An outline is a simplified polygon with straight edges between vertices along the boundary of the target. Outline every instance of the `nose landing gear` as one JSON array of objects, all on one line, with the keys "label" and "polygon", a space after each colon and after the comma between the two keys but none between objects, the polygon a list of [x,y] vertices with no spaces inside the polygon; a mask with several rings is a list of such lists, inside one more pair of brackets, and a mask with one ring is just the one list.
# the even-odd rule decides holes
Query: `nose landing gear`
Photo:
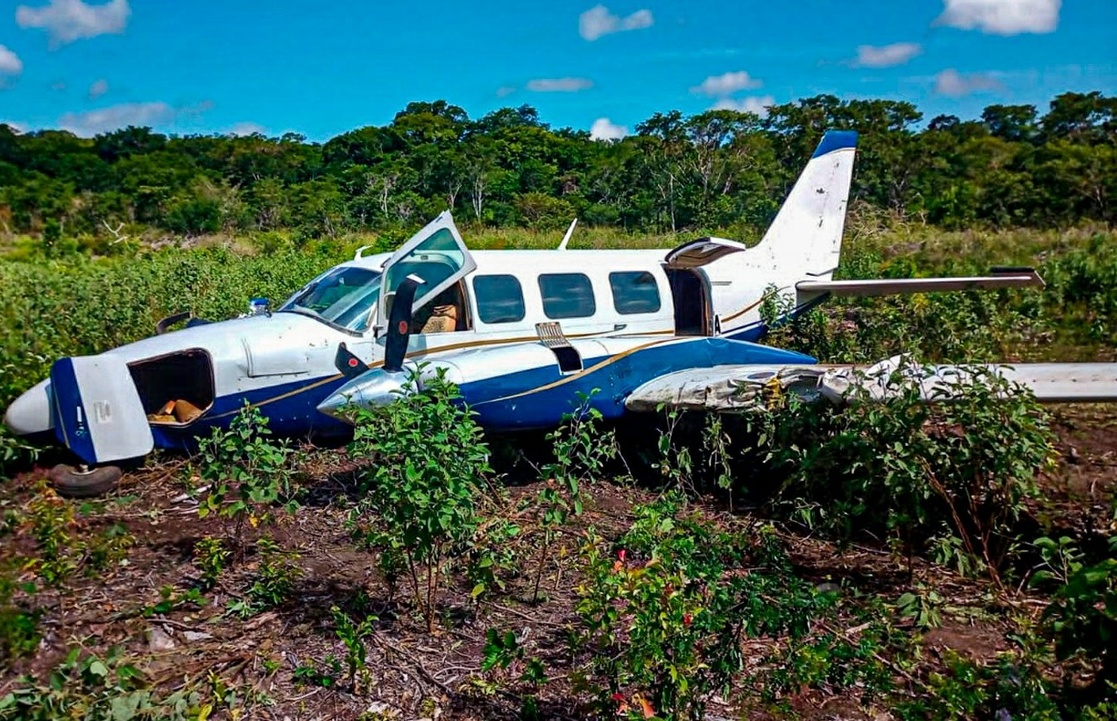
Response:
[{"label": "nose landing gear", "polygon": [[122,475],[122,471],[120,467],[107,465],[90,469],[83,465],[76,468],[65,464],[58,464],[49,471],[48,476],[54,489],[60,496],[68,498],[89,498],[99,496],[115,488]]}]

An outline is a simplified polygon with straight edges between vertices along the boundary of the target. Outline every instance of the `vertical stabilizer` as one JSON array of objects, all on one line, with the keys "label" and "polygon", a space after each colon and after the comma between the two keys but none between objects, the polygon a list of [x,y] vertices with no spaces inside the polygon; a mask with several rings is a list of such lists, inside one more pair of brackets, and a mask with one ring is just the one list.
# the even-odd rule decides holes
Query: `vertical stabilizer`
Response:
[{"label": "vertical stabilizer", "polygon": [[759,245],[753,250],[754,258],[758,255],[783,279],[808,277],[828,280],[839,262],[843,231],[852,177],[857,138],[857,131],[827,131]]}]

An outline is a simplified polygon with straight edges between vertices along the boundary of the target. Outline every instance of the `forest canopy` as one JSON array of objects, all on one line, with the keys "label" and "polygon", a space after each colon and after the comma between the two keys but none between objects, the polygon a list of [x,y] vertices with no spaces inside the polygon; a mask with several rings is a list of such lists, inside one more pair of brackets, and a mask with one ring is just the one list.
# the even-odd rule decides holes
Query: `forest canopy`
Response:
[{"label": "forest canopy", "polygon": [[862,134],[851,202],[858,208],[876,208],[892,217],[944,227],[1064,227],[1085,222],[1116,223],[1117,212],[1117,98],[1096,93],[1061,93],[1042,115],[1033,105],[989,105],[976,121],[943,114],[927,122],[913,103],[885,100],[842,100],[826,94],[772,107],[766,117],[730,110],[712,110],[686,117],[677,111],[655,114],[618,142],[593,140],[586,131],[550,128],[531,106],[500,109],[476,119],[446,101],[410,103],[389,125],[361,127],[318,144],[292,133],[278,137],[217,135],[169,136],[136,126],[85,139],[59,129],[20,133],[0,123],[0,234],[41,236],[48,244],[59,237],[102,236],[137,226],[183,236],[287,229],[304,239],[354,231],[413,227],[449,207],[461,220],[492,226],[559,227],[576,216],[586,223],[643,231],[765,227],[825,129],[856,129]]}]

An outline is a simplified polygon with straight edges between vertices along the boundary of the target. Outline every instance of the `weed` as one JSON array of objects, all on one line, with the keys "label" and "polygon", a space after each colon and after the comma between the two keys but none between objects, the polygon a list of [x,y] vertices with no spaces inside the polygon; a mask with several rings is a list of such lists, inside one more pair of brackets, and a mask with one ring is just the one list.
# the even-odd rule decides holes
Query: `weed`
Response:
[{"label": "weed", "polygon": [[93,575],[100,574],[125,559],[128,549],[136,543],[134,538],[121,524],[112,524],[102,532],[93,535],[83,543],[83,549],[84,555],[81,562],[85,575]]},{"label": "weed", "polygon": [[20,590],[29,595],[35,591],[33,584],[19,584],[18,579],[18,568],[12,563],[2,563],[0,567],[0,663],[6,663],[7,659],[27,656],[34,652],[38,646],[41,635],[39,630],[40,610],[27,608],[24,602],[15,599],[16,591]]},{"label": "weed", "polygon": [[1056,653],[1059,659],[1083,658],[1098,667],[1097,685],[1102,686],[1117,682],[1117,606],[1117,536],[1109,539],[1110,557],[1087,567],[1065,543],[1056,544],[1048,539],[1040,539],[1037,544],[1048,541],[1040,547],[1051,555],[1046,556],[1051,578],[1063,580],[1063,585],[1056,591],[1054,599],[1044,612],[1045,630],[1055,642]]},{"label": "weed", "polygon": [[37,575],[49,586],[58,587],[76,571],[79,565],[75,552],[75,543],[71,534],[76,525],[73,507],[43,485],[29,505],[28,516],[32,534],[36,542],[38,556],[34,564]]},{"label": "weed", "polygon": [[894,709],[898,717],[904,721],[934,721],[963,718],[1027,719],[1034,721],[1055,721],[1061,717],[1057,705],[1052,699],[1046,682],[1027,656],[1012,652],[1002,654],[994,665],[980,665],[947,649],[944,655],[945,673],[931,672],[919,699],[899,702]]},{"label": "weed", "polygon": [[301,577],[302,571],[296,563],[299,555],[284,550],[268,537],[262,537],[257,542],[257,549],[260,559],[253,581],[247,592],[247,598],[230,602],[229,611],[243,617],[251,616],[281,604],[289,599],[297,579]]},{"label": "weed", "polygon": [[677,436],[680,425],[687,416],[680,410],[672,408],[665,411],[666,428],[661,430],[656,443],[660,460],[655,465],[667,486],[678,490],[693,491],[692,481],[694,468],[691,451],[688,444],[678,441]]},{"label": "weed", "polygon": [[299,664],[294,670],[293,675],[295,682],[319,687],[330,688],[335,686],[337,677],[341,672],[341,662],[334,655],[327,655],[323,662],[323,668],[319,668],[312,659]]},{"label": "weed", "polygon": [[171,585],[165,585],[159,588],[160,599],[157,603],[143,608],[142,613],[146,618],[155,615],[165,615],[172,611],[187,605],[192,605],[200,608],[206,605],[206,600],[199,589],[191,588],[179,595]]},{"label": "weed", "polygon": [[169,721],[183,721],[208,717],[212,710],[211,705],[203,702],[203,695],[189,685],[166,696],[161,696],[143,685],[141,672],[122,658],[117,651],[111,650],[103,659],[93,655],[82,655],[81,649],[73,649],[61,664],[51,671],[48,683],[44,686],[31,677],[23,677],[21,686],[0,699],[0,719],[28,721],[51,721],[62,718],[84,721],[99,721],[103,719],[159,719]]},{"label": "weed", "polygon": [[220,575],[226,567],[230,554],[223,541],[210,536],[206,536],[195,543],[194,550],[194,564],[202,574],[203,587],[209,589],[215,586]]},{"label": "weed", "polygon": [[349,684],[354,693],[358,693],[357,678],[358,670],[363,669],[366,662],[367,652],[365,641],[373,635],[373,623],[378,620],[375,616],[368,617],[359,623],[355,623],[350,617],[336,606],[332,606],[331,613],[335,626],[335,633],[345,646],[346,651],[345,660]]},{"label": "weed", "polygon": [[915,592],[906,592],[899,597],[896,602],[897,611],[903,617],[911,620],[917,628],[924,630],[936,628],[942,625],[941,611],[945,601],[942,596],[932,589],[920,588]]},{"label": "weed", "polygon": [[[521,687],[520,691],[522,707],[520,717],[524,719],[532,719],[538,717],[538,704],[536,696],[547,679],[546,669],[542,661],[537,657],[525,658],[525,650],[514,632],[509,630],[502,633],[496,629],[491,628],[486,630],[486,642],[484,647],[481,668],[483,674],[493,674],[518,671],[518,675],[513,674],[512,682]],[[495,692],[499,687],[499,679],[490,682],[480,678],[474,678],[473,682],[483,693],[490,694]],[[506,694],[511,692],[505,688]]]},{"label": "weed", "polygon": [[513,543],[520,535],[520,527],[510,520],[497,516],[482,521],[472,542],[466,573],[468,580],[474,584],[471,593],[471,598],[478,598],[481,594],[497,590],[503,591],[506,587],[505,578],[519,573],[518,553]]},{"label": "weed", "polygon": [[540,541],[531,601],[538,602],[540,584],[558,528],[564,526],[571,515],[580,516],[583,509],[582,485],[599,477],[606,463],[616,456],[617,448],[613,432],[600,432],[599,425],[603,415],[591,405],[596,389],[587,395],[581,394],[579,406],[574,412],[564,415],[561,426],[547,435],[547,440],[553,444],[554,460],[543,466],[542,471],[545,482],[537,497],[535,506],[542,537]]}]

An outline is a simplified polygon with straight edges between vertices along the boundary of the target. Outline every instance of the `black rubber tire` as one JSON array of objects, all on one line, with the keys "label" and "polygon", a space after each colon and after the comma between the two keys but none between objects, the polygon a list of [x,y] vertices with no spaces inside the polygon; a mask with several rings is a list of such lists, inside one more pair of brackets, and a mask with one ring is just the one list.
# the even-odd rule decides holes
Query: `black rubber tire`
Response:
[{"label": "black rubber tire", "polygon": [[68,498],[89,498],[99,496],[114,489],[122,476],[122,470],[115,466],[102,466],[84,472],[64,464],[60,464],[52,468],[48,475],[54,489],[60,496]]}]

